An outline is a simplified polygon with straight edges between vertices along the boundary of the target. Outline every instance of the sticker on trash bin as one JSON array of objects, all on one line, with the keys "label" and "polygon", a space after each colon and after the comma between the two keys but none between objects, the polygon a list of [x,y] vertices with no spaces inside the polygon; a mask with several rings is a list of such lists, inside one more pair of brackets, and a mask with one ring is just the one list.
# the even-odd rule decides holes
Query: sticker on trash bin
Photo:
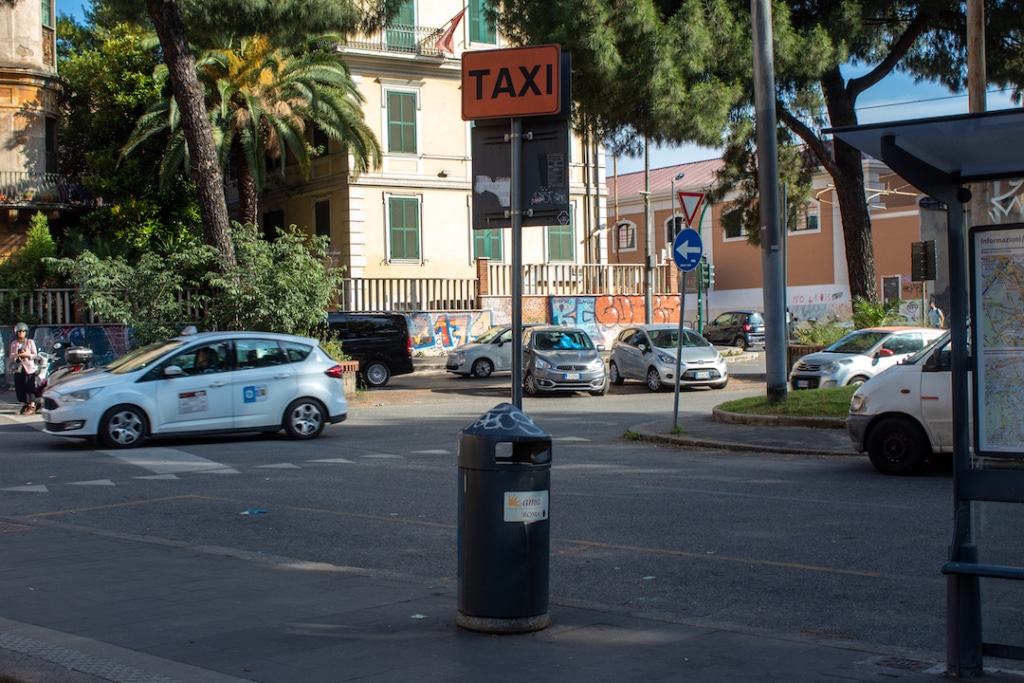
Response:
[{"label": "sticker on trash bin", "polygon": [[504,492],[504,522],[520,522],[531,523],[548,519],[548,491],[536,491]]}]

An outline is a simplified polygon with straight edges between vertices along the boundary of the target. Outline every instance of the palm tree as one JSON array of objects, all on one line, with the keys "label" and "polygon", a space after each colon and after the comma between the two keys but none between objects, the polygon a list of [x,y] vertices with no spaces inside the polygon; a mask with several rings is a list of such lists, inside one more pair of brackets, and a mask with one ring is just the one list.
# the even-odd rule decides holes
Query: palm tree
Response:
[{"label": "palm tree", "polygon": [[[364,119],[361,107],[363,100],[346,66],[332,53],[318,49],[297,53],[273,46],[265,36],[256,35],[242,40],[237,46],[205,51],[195,62],[199,78],[206,91],[206,102],[221,168],[231,167],[237,180],[241,218],[244,222],[257,223],[259,195],[266,184],[266,158],[279,159],[290,153],[296,160],[304,176],[308,176],[313,151],[306,134],[310,126],[315,126],[327,136],[346,145],[354,159],[355,174],[381,164],[380,146]],[[152,105],[138,120],[134,132],[121,152],[124,157],[150,136],[170,133],[159,177],[164,185],[181,169],[188,166],[188,149],[181,125],[181,117],[173,96]],[[335,36],[324,36],[310,44],[331,46],[339,41]],[[162,64],[156,71],[157,79],[166,79],[167,69]]]}]

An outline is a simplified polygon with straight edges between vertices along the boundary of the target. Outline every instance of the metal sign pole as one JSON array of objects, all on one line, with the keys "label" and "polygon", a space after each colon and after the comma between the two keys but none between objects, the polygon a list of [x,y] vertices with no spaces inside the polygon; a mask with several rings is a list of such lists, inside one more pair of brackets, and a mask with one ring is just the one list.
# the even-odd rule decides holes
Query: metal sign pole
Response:
[{"label": "metal sign pole", "polygon": [[512,116],[510,137],[511,149],[511,164],[510,203],[512,262],[511,275],[511,287],[512,361],[511,366],[512,402],[516,408],[522,409],[523,391],[522,322],[522,228],[521,191],[522,118]]},{"label": "metal sign pole", "polygon": [[677,350],[677,355],[675,367],[675,382],[674,397],[673,420],[673,432],[678,431],[678,421],[680,390],[681,354],[682,350],[684,333],[685,303],[688,272],[682,271],[680,277],[680,297],[678,329]]}]

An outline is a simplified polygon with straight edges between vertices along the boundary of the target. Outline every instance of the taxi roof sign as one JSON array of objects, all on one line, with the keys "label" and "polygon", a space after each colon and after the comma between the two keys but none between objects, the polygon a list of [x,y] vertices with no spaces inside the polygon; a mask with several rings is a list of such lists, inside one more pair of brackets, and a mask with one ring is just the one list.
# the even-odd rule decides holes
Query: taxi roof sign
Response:
[{"label": "taxi roof sign", "polygon": [[462,56],[462,119],[467,120],[514,117],[558,115],[561,111],[561,47],[553,44],[505,49],[464,52]]}]

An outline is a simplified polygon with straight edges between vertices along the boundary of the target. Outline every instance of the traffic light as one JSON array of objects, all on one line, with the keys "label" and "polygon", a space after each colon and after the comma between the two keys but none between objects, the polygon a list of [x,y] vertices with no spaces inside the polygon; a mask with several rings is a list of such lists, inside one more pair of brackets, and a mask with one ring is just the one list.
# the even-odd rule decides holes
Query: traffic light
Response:
[{"label": "traffic light", "polygon": [[703,256],[700,265],[700,280],[705,290],[710,289],[714,284],[714,265],[707,258],[707,256]]}]

